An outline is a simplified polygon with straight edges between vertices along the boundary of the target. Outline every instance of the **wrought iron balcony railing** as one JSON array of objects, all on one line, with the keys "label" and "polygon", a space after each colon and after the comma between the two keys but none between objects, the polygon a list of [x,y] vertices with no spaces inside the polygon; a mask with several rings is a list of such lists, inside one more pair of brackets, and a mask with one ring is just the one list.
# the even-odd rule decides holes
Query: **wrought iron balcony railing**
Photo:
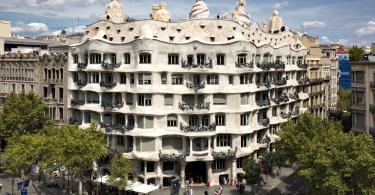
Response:
[{"label": "wrought iron balcony railing", "polygon": [[112,103],[106,102],[108,103],[104,102],[101,104],[101,107],[103,107],[105,111],[106,110],[111,110],[115,108],[115,107]]},{"label": "wrought iron balcony railing", "polygon": [[286,93],[283,93],[282,95],[276,98],[272,98],[271,100],[275,103],[278,104],[282,103],[286,103],[289,102],[289,98]]},{"label": "wrought iron balcony railing", "polygon": [[265,127],[269,126],[270,122],[270,119],[268,118],[263,118],[265,119],[260,119],[258,122],[258,124],[264,126]]},{"label": "wrought iron balcony railing", "polygon": [[180,130],[186,132],[186,133],[189,132],[211,132],[216,131],[216,123],[213,123],[207,126],[185,126],[181,124],[183,123],[180,123]]},{"label": "wrought iron balcony railing", "polygon": [[375,90],[375,81],[371,81],[373,82],[370,82],[370,88],[373,90]]},{"label": "wrought iron balcony railing", "polygon": [[79,79],[76,83],[78,87],[80,87],[81,88],[86,86],[87,85],[87,81]]},{"label": "wrought iron balcony railing", "polygon": [[176,153],[168,154],[162,153],[161,149],[160,151],[159,149],[159,154],[158,154],[160,161],[178,161],[185,160],[187,155],[186,153],[180,153],[174,154]]},{"label": "wrought iron balcony railing", "polygon": [[301,85],[305,85],[309,84],[309,78],[300,78],[298,81],[299,84]]},{"label": "wrought iron balcony railing", "polygon": [[261,63],[263,64],[258,63],[257,66],[259,68],[265,71],[267,71],[271,70],[272,66],[273,68],[273,63]]},{"label": "wrought iron balcony railing", "polygon": [[119,109],[123,107],[124,106],[124,102],[122,101],[117,101],[113,104],[115,105],[113,106]]},{"label": "wrought iron balcony railing", "polygon": [[80,119],[74,118],[70,117],[72,118],[69,118],[69,124],[80,125],[82,125],[82,120]]},{"label": "wrought iron balcony railing", "polygon": [[259,107],[264,107],[272,105],[271,104],[269,99],[264,99],[266,100],[259,100],[256,102]]},{"label": "wrought iron balcony railing", "polygon": [[272,64],[271,63],[271,68],[274,68],[276,70],[285,70],[285,63],[283,62],[276,62]]},{"label": "wrought iron balcony railing", "polygon": [[252,62],[249,63],[245,62],[243,63],[235,62],[235,66],[238,68],[254,68],[254,63]]},{"label": "wrought iron balcony railing", "polygon": [[208,101],[207,103],[199,104],[192,105],[183,103],[179,103],[179,109],[181,109],[183,111],[190,111],[199,110],[197,111],[204,110],[209,110],[210,108],[210,104]]},{"label": "wrought iron balcony railing", "polygon": [[85,104],[85,101],[83,100],[71,100],[71,105],[74,106],[81,106]]},{"label": "wrought iron balcony railing", "polygon": [[195,157],[201,157],[206,156],[210,153],[208,152],[205,152],[201,153],[193,153],[192,155]]},{"label": "wrought iron balcony railing", "polygon": [[81,62],[77,64],[77,68],[81,70],[83,70],[87,68],[87,63],[83,63]]},{"label": "wrought iron balcony railing", "polygon": [[287,82],[286,78],[280,78],[282,79],[274,80],[274,84],[277,86],[283,86],[287,84]]},{"label": "wrought iron balcony railing", "polygon": [[301,108],[297,107],[292,111],[290,112],[291,116],[298,116],[300,113],[300,109]]},{"label": "wrought iron balcony railing", "polygon": [[291,93],[290,92],[289,98],[294,100],[298,100],[299,99],[299,95],[296,91]]},{"label": "wrought iron balcony railing", "polygon": [[308,65],[306,64],[297,64],[298,67],[302,69],[307,69],[308,67]]},{"label": "wrought iron balcony railing", "polygon": [[114,125],[110,124],[106,124],[102,123],[101,126],[101,127],[105,129],[106,132],[110,132],[114,131],[122,133],[124,133],[128,131],[130,131],[134,129],[134,126],[133,125],[129,126],[130,125],[112,124]]},{"label": "wrought iron balcony railing", "polygon": [[281,112],[280,116],[281,114],[281,118],[286,119],[287,119],[292,116],[291,115],[290,113]]},{"label": "wrought iron balcony railing", "polygon": [[118,83],[110,82],[101,81],[100,84],[101,87],[107,89],[108,90],[114,88],[117,84]]},{"label": "wrought iron balcony railing", "polygon": [[199,84],[193,84],[192,82],[188,81],[187,80],[186,85],[187,88],[197,90],[205,88],[205,81],[204,81]]},{"label": "wrought iron balcony railing", "polygon": [[237,151],[237,147],[236,146],[234,150],[230,149],[229,148],[227,152],[220,152],[212,151],[212,155],[214,159],[234,159],[236,156]]},{"label": "wrought iron balcony railing", "polygon": [[269,145],[271,143],[271,139],[267,134],[266,137],[262,139],[257,139],[257,143],[260,144],[265,144]]},{"label": "wrought iron balcony railing", "polygon": [[208,57],[208,62],[201,64],[190,64],[186,62],[188,61],[184,60],[181,60],[181,66],[182,68],[191,69],[199,68],[202,69],[206,68],[209,69],[213,68],[213,62],[212,64],[213,60],[209,58]]},{"label": "wrought iron balcony railing", "polygon": [[121,65],[121,63],[108,63],[102,62],[102,68],[106,70],[114,70],[115,68],[119,68]]},{"label": "wrought iron balcony railing", "polygon": [[271,82],[269,81],[265,81],[267,82],[257,82],[256,84],[258,89],[259,88],[262,86],[266,86],[264,87],[270,88],[271,86]]}]

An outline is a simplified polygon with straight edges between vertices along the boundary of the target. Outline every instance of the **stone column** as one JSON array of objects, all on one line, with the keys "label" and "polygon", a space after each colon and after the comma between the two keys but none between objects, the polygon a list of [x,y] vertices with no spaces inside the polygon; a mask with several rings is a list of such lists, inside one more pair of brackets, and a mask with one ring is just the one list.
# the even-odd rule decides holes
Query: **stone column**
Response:
[{"label": "stone column", "polygon": [[186,179],[185,178],[185,174],[186,162],[184,161],[180,161],[180,168],[181,166],[180,175],[180,180],[181,188],[185,188],[185,183]]},{"label": "stone column", "polygon": [[156,174],[157,172],[156,179],[156,180],[155,184],[161,186],[162,186],[163,182],[162,181],[162,163],[163,162],[159,161],[157,163]]},{"label": "stone column", "polygon": [[193,143],[192,145],[193,138],[191,137],[189,137],[190,141],[189,151],[190,149],[189,153],[190,151],[190,155],[192,155],[193,149],[192,147]]},{"label": "stone column", "polygon": [[212,185],[213,181],[213,176],[212,165],[213,161],[207,161],[206,164],[207,168],[206,166],[207,170],[207,180],[211,182]]},{"label": "stone column", "polygon": [[216,147],[216,141],[217,143],[216,139],[217,141],[217,136],[214,136],[214,138],[213,143],[214,141],[213,145],[213,149],[217,148]]},{"label": "stone column", "polygon": [[144,161],[144,171],[143,169],[144,173],[144,184],[147,184],[147,161]]},{"label": "stone column", "polygon": [[237,171],[236,159],[232,159],[231,161],[232,161],[231,163],[230,180],[232,180],[232,185],[233,183],[233,182],[236,178],[237,174],[236,170]]},{"label": "stone column", "polygon": [[183,137],[183,152],[187,152],[185,153],[189,152],[187,150],[186,137]]}]

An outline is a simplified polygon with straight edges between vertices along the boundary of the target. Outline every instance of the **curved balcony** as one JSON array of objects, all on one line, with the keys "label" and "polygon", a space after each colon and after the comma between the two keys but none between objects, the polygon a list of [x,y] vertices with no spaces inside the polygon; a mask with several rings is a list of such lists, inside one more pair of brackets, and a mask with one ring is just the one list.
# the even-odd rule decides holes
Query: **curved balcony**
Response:
[{"label": "curved balcony", "polygon": [[288,83],[287,82],[286,78],[282,78],[277,80],[276,81],[275,79],[273,83],[277,86],[284,86]]},{"label": "curved balcony", "polygon": [[299,99],[299,95],[296,91],[291,93],[290,92],[289,98],[294,100],[298,100]]},{"label": "curved balcony", "polygon": [[298,81],[299,84],[301,85],[305,85],[309,84],[309,78],[300,78]]},{"label": "curved balcony", "polygon": [[111,103],[107,103],[103,102],[101,105],[101,108],[102,106],[105,111],[110,111],[114,109],[116,107]]},{"label": "curved balcony", "polygon": [[82,70],[86,69],[88,64],[87,63],[83,63],[81,62],[77,64],[77,68],[80,70]]},{"label": "curved balcony", "polygon": [[259,144],[265,144],[269,145],[271,142],[271,138],[267,135],[265,135],[267,136],[262,139],[258,139],[257,142]]},{"label": "curved balcony", "polygon": [[235,147],[234,151],[233,149],[228,149],[228,151],[226,152],[220,152],[212,151],[212,155],[214,159],[234,159],[236,157],[237,149],[239,148]]},{"label": "curved balcony", "polygon": [[122,108],[124,106],[124,102],[122,101],[120,102],[116,102],[114,103],[114,107],[118,109]]},{"label": "curved balcony", "polygon": [[76,125],[82,125],[82,120],[80,119],[75,118],[71,117],[70,119],[69,117],[69,124]]},{"label": "curved balcony", "polygon": [[294,117],[298,116],[300,114],[300,110],[299,107],[297,107],[292,111],[290,113],[292,117]]},{"label": "curved balcony", "polygon": [[76,83],[79,88],[85,87],[87,85],[87,81],[86,81],[79,79]]},{"label": "curved balcony", "polygon": [[254,66],[253,62],[248,63],[246,62],[241,63],[237,62],[235,62],[235,66],[238,68],[251,68],[249,69],[254,68]]},{"label": "curved balcony", "polygon": [[280,112],[282,113],[280,113],[281,117],[281,118],[286,119],[287,119],[291,117],[291,113]]},{"label": "curved balcony", "polygon": [[297,64],[298,67],[302,69],[307,69],[308,67],[308,65],[306,64]]},{"label": "curved balcony", "polygon": [[210,152],[206,151],[201,152],[193,151],[192,154],[193,157],[204,157],[209,155],[209,153]]},{"label": "curved balcony", "polygon": [[100,87],[104,88],[108,90],[114,88],[117,84],[118,83],[110,82],[101,81],[100,83]]},{"label": "curved balcony", "polygon": [[181,60],[181,67],[187,69],[204,69],[204,68],[208,69],[212,69],[213,67],[213,60],[209,58],[207,63],[201,64],[190,64],[186,62],[188,61],[184,60]]},{"label": "curved balcony", "polygon": [[206,88],[205,87],[205,81],[204,81],[199,84],[193,84],[192,82],[188,81],[186,83],[186,87],[190,89],[198,90]]},{"label": "curved balcony", "polygon": [[256,84],[258,89],[259,88],[262,86],[266,86],[264,87],[269,88],[271,87],[271,82],[269,81],[265,81],[267,82],[257,82]]},{"label": "curved balcony", "polygon": [[162,161],[178,161],[185,160],[187,155],[186,153],[176,153],[178,154],[174,153],[170,154],[162,153],[162,152],[160,149],[158,155],[159,156],[159,160]]},{"label": "curved balcony", "polygon": [[216,131],[216,123],[213,123],[207,126],[183,126],[181,122],[180,125],[180,130],[186,133],[191,132],[212,132]]},{"label": "curved balcony", "polygon": [[210,108],[210,104],[208,101],[207,103],[199,104],[191,105],[183,103],[179,103],[179,109],[181,109],[183,111],[194,111],[209,110]]},{"label": "curved balcony", "polygon": [[109,132],[113,132],[113,131],[117,132],[124,133],[128,131],[130,131],[134,129],[134,126],[125,125],[117,124],[112,125],[110,124],[103,124],[102,122],[101,127],[104,128],[107,133]]},{"label": "curved balcony", "polygon": [[273,65],[273,63],[261,63],[263,64],[258,63],[257,66],[259,68],[265,71],[267,71],[271,70],[271,69]]},{"label": "curved balcony", "polygon": [[271,68],[274,68],[276,70],[281,70],[279,71],[285,70],[285,63],[283,62],[276,62],[273,64],[271,64]]},{"label": "curved balcony", "polygon": [[287,93],[283,93],[282,95],[277,98],[273,98],[271,99],[274,103],[278,104],[283,103],[287,103],[289,101],[289,97],[285,94]]},{"label": "curved balcony", "polygon": [[86,103],[85,102],[84,100],[71,100],[71,106],[78,107],[78,106],[82,106]]},{"label": "curved balcony", "polygon": [[262,119],[258,121],[258,124],[262,126],[267,127],[270,125],[270,119],[268,118],[264,118],[266,119]]},{"label": "curved balcony", "polygon": [[261,100],[257,101],[258,108],[259,107],[266,107],[271,105],[270,100],[268,99],[264,100]]},{"label": "curved balcony", "polygon": [[102,68],[105,70],[107,70],[111,71],[115,69],[120,67],[121,65],[121,63],[107,63],[103,62],[102,64]]}]

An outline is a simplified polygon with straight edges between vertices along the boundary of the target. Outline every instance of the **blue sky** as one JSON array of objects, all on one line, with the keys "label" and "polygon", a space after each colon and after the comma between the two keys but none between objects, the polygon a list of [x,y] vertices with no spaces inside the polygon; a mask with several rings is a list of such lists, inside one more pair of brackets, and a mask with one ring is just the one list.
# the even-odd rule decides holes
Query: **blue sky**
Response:
[{"label": "blue sky", "polygon": [[[247,0],[247,9],[252,17],[253,22],[260,23],[270,17],[273,9],[277,8],[284,20],[286,26],[297,31],[303,32],[320,37],[320,41],[324,43],[335,42],[340,42],[347,45],[356,44],[362,45],[375,42],[375,0],[282,0],[278,1],[272,0]],[[0,19],[7,19],[12,21],[14,32],[20,35],[27,35],[34,36],[42,34],[50,34],[65,28],[69,28],[68,32],[73,30],[69,27],[88,24],[98,19],[104,12],[104,5],[111,0],[4,0],[0,0]],[[161,1],[151,0],[120,0],[123,5],[125,10],[125,14],[133,18],[140,19],[148,18],[152,4]],[[195,0],[163,0],[168,4],[167,8],[172,14],[174,20],[180,20],[186,17]],[[215,17],[218,14],[231,13],[236,4],[236,0],[205,0],[211,12],[211,17]]]}]

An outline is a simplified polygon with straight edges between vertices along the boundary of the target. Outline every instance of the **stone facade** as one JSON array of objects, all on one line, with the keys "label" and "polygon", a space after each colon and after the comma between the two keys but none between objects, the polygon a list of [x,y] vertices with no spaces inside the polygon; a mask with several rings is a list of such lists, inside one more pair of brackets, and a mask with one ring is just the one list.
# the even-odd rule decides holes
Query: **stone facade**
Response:
[{"label": "stone facade", "polygon": [[272,150],[272,144],[278,138],[277,133],[281,124],[297,117],[308,109],[308,89],[307,67],[304,63],[307,51],[301,42],[298,34],[284,28],[276,30],[271,34],[263,31],[257,24],[246,26],[237,21],[225,19],[207,19],[207,6],[203,1],[198,0],[190,13],[192,19],[174,23],[154,20],[129,21],[122,23],[113,22],[110,18],[88,25],[84,41],[79,44],[71,45],[68,60],[68,103],[70,122],[87,128],[91,123],[99,124],[106,134],[107,143],[117,152],[122,154],[133,161],[133,175],[140,181],[166,186],[172,177],[180,177],[183,187],[185,181],[191,178],[195,183],[210,182],[217,185],[224,177],[228,181],[234,180],[242,172],[242,160],[250,156],[257,158],[266,150]]}]

